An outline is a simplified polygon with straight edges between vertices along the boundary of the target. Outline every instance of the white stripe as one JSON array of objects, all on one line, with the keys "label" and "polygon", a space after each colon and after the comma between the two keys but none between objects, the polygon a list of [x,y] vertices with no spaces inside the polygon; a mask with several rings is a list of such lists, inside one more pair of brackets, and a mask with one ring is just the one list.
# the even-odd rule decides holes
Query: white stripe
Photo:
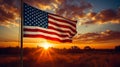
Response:
[{"label": "white stripe", "polygon": [[55,23],[56,24],[68,26],[72,28],[72,29],[76,29],[75,26],[72,25],[68,23],[66,23],[59,21],[55,20],[51,18],[49,18],[48,21],[51,21]]},{"label": "white stripe", "polygon": [[59,27],[49,23],[49,26],[53,27],[60,30],[66,31],[70,31],[72,33],[70,34],[74,34],[76,33],[71,30],[72,29],[67,28]]},{"label": "white stripe", "polygon": [[56,35],[52,35],[48,33],[40,32],[31,32],[25,31],[24,34],[25,34],[29,35],[27,34],[34,35],[43,35],[47,37],[56,38],[62,40],[71,39],[68,37],[63,37],[65,38],[61,37],[60,37]]},{"label": "white stripe", "polygon": [[77,22],[71,21],[62,17],[57,16],[49,14],[49,16],[59,19],[67,21],[73,24],[77,24],[75,23]]},{"label": "white stripe", "polygon": [[[57,31],[52,29],[48,29],[36,26],[24,26],[24,28],[29,29],[39,29],[44,30],[49,32],[53,32],[56,33],[60,35],[62,34],[63,35],[68,35],[69,37],[73,36],[69,34],[70,33],[64,32],[65,33]],[[74,34],[75,34],[75,33],[74,32]]]}]

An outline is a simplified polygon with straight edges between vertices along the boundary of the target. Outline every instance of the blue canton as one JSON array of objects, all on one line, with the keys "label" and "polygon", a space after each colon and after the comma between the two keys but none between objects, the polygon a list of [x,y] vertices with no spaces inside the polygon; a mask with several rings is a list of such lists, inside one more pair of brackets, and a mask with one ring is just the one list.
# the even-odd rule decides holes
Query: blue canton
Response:
[{"label": "blue canton", "polygon": [[24,10],[23,8],[24,12],[24,26],[37,26],[45,28],[49,27],[48,26],[48,13],[33,7],[28,5],[24,3]]}]

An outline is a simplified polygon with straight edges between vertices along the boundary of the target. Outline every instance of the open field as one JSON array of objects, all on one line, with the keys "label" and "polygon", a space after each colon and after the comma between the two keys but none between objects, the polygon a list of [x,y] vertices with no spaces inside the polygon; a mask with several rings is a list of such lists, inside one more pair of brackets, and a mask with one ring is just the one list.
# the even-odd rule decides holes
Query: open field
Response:
[{"label": "open field", "polygon": [[[23,60],[24,58],[23,64],[24,62],[23,66],[26,67],[120,67],[120,53],[106,52],[103,51],[99,52],[101,51],[97,52],[88,52],[90,51],[86,52],[76,53],[65,52],[65,50],[63,53],[63,50],[51,49],[47,50],[41,49],[32,49],[26,48],[28,49],[24,49],[24,55]],[[17,53],[15,54],[14,55],[2,54],[0,56],[0,67],[20,67],[20,56],[18,55],[16,55]]]}]

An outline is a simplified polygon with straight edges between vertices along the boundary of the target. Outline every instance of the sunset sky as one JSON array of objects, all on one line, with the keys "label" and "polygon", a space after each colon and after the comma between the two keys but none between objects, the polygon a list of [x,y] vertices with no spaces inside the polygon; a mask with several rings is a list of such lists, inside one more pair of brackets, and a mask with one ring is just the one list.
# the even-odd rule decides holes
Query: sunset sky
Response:
[{"label": "sunset sky", "polygon": [[[38,45],[40,45],[46,43],[51,45],[54,47],[61,48],[65,47],[68,48],[71,46],[75,45],[81,47],[79,48],[83,48],[85,46],[90,46],[93,48],[113,48],[117,45],[120,45],[120,1],[118,0],[24,0],[26,3],[39,9],[55,14],[60,15],[66,18],[72,19],[73,20],[77,20],[77,33],[75,37],[73,39],[73,43],[62,43],[54,42],[43,39],[28,38],[24,38],[24,47],[35,47]],[[21,22],[20,17],[21,9],[20,11],[21,6],[20,1],[16,0],[0,0],[0,47],[17,46],[21,45],[20,44],[20,28]]]}]

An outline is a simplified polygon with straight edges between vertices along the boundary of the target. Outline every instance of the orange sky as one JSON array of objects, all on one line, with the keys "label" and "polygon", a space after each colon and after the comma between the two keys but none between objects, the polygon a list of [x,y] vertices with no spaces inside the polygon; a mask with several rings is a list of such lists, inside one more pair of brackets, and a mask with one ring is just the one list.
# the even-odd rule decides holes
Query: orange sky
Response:
[{"label": "orange sky", "polygon": [[[88,43],[84,42],[79,42],[79,41],[71,43],[61,43],[53,41],[48,40],[50,41],[48,41],[44,39],[33,39],[27,38],[29,39],[24,38],[24,40],[23,47],[27,47],[34,48],[32,47],[36,48],[37,46],[41,46],[45,44],[47,44],[51,46],[51,47],[60,48],[70,48],[72,46],[77,46],[81,48],[82,49],[86,46],[90,46],[91,48],[100,49],[113,49],[114,47],[119,45],[120,43],[120,39],[107,41],[105,42],[92,42]],[[1,45],[2,43],[2,48],[4,46],[5,47],[14,46],[12,47],[20,46],[20,42],[0,42]]]}]

